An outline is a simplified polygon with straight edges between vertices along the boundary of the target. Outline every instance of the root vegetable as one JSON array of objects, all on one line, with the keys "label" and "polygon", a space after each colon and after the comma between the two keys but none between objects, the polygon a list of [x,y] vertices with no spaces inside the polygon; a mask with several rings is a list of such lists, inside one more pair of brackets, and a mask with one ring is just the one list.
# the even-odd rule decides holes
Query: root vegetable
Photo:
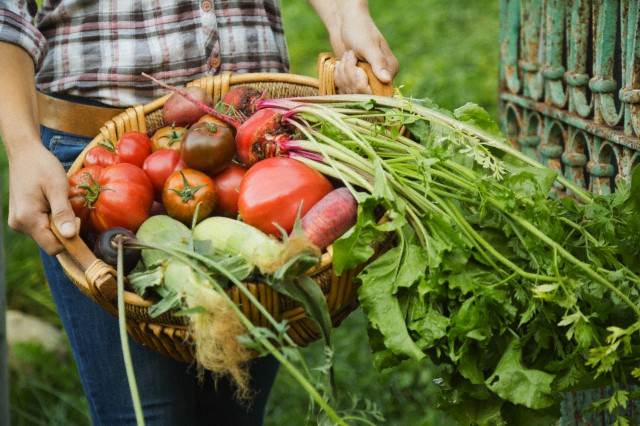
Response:
[{"label": "root vegetable", "polygon": [[341,236],[356,223],[358,205],[356,200],[348,188],[343,187],[333,190],[312,207],[301,219],[301,225],[304,235],[321,250],[323,250]]},{"label": "root vegetable", "polygon": [[258,162],[264,159],[278,156],[285,153],[284,144],[291,139],[292,128],[282,122],[283,114],[276,109],[266,108],[257,111],[249,118],[237,129],[236,140],[236,149],[238,158],[240,162],[249,167]]},{"label": "root vegetable", "polygon": [[222,103],[228,106],[233,111],[237,113],[242,117],[248,118],[256,112],[257,108],[257,102],[265,96],[265,93],[254,87],[245,85],[241,86],[238,86],[231,89],[222,97]]},{"label": "root vegetable", "polygon": [[[173,93],[165,103],[163,107],[163,117],[164,121],[167,125],[184,126],[191,125],[207,113],[196,105],[178,93]],[[181,90],[197,102],[210,107],[212,103],[212,97],[202,88],[198,86],[190,86]]]}]

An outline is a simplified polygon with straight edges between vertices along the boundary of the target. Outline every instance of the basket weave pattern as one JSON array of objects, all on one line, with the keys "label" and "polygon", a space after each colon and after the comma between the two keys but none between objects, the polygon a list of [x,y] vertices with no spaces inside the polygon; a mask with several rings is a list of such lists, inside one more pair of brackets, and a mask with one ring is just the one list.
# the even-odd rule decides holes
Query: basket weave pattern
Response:
[{"label": "basket weave pattern", "polygon": [[[203,78],[187,84],[202,86],[216,101],[235,86],[250,85],[267,92],[270,98],[322,95],[335,93],[333,71],[336,62],[327,54],[319,56],[318,67],[319,79],[289,74],[257,73],[233,75],[229,73]],[[187,362],[193,361],[187,322],[184,318],[167,313],[153,318],[147,312],[152,303],[125,289],[124,298],[128,332],[136,341],[176,360]],[[67,275],[82,292],[112,314],[117,316],[116,299],[117,290],[116,271],[96,257],[80,237],[66,239],[58,235],[66,250],[57,256]],[[345,271],[339,276],[335,275],[331,262],[331,248],[321,256],[321,263],[307,273],[321,288],[327,301],[333,325],[337,327],[357,306],[357,289],[352,280],[357,270]],[[136,130],[146,133],[163,126],[162,108],[170,93],[145,105],[135,105],[107,122],[74,163],[68,172],[69,176],[82,167],[85,153],[100,142],[107,140],[116,141],[124,132]],[[263,283],[248,282],[244,283],[248,289],[277,321],[287,320],[289,324],[288,334],[299,346],[306,346],[319,338],[320,334],[315,326],[305,315],[304,309]],[[255,325],[268,327],[268,321],[237,287],[233,286],[228,290],[229,296]]]}]

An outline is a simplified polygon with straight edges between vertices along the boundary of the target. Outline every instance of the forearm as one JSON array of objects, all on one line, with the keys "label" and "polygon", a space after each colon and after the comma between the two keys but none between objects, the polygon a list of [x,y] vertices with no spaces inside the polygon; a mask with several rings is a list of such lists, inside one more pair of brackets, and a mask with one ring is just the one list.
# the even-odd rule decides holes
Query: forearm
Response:
[{"label": "forearm", "polygon": [[342,41],[342,28],[346,20],[350,17],[364,15],[369,18],[368,0],[308,0],[308,1],[324,25],[328,32],[334,53],[340,57],[344,52],[345,47]]},{"label": "forearm", "polygon": [[69,238],[77,233],[76,220],[68,199],[69,186],[67,176],[61,164],[43,145],[40,136],[35,80],[35,68],[32,57],[20,47],[0,42],[0,55],[3,59],[3,65],[0,69],[0,79],[3,95],[0,99],[0,133],[9,161],[9,208],[8,223],[11,228],[33,238],[39,246],[51,255],[59,253],[62,249],[62,245],[51,230],[49,219],[51,215],[60,233]]},{"label": "forearm", "polygon": [[3,59],[3,65],[0,69],[0,81],[2,85],[3,95],[0,99],[0,133],[10,162],[33,148],[41,145],[39,134],[38,113],[36,97],[35,76],[35,67],[31,56],[21,48],[11,44],[0,42],[0,55]]}]

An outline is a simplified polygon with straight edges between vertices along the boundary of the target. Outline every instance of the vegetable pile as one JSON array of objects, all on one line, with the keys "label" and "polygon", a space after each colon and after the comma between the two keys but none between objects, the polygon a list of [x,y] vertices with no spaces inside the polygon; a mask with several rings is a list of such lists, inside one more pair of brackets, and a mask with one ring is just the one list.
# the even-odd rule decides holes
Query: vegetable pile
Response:
[{"label": "vegetable pile", "polygon": [[[242,286],[244,281],[265,282],[303,307],[308,318],[315,321],[329,348],[331,321],[322,289],[305,273],[319,262],[323,250],[356,222],[357,205],[350,192],[340,192],[328,178],[302,162],[286,157],[272,158],[253,164],[241,164],[236,153],[236,131],[254,124],[255,103],[265,95],[252,88],[241,86],[230,91],[225,98],[231,103],[221,103],[208,114],[179,95],[169,97],[163,108],[164,126],[147,134],[137,131],[124,132],[115,143],[105,141],[85,152],[83,167],[69,177],[71,203],[82,224],[82,235],[97,256],[126,274],[131,289],[153,303],[148,311],[152,318],[170,312],[187,317],[194,355],[199,368],[230,377],[235,383],[241,400],[249,397],[248,361],[256,356],[256,350],[239,338],[252,332],[252,325],[245,323],[225,293],[231,285]],[[265,310],[264,314],[280,345],[296,345],[285,337],[286,329]],[[203,107],[213,103],[202,89],[195,87],[182,92]],[[125,245],[124,262],[118,266],[117,241]]]},{"label": "vegetable pile", "polygon": [[[223,112],[190,96],[190,103],[220,122],[214,126],[229,125],[235,141],[233,156],[203,153],[195,156],[201,160],[224,157],[222,172],[214,167],[200,172],[214,179],[236,160],[242,168],[236,205],[239,206],[240,220],[229,220],[283,240],[300,234],[322,251],[328,244],[333,244],[333,267],[337,274],[369,262],[356,278],[360,286],[359,301],[369,321],[370,343],[378,369],[389,368],[406,360],[428,359],[445,369],[441,381],[441,407],[462,424],[553,424],[560,416],[561,392],[611,384],[616,392],[593,409],[623,409],[633,395],[619,386],[638,382],[638,330],[640,329],[640,167],[629,182],[620,181],[613,195],[593,195],[508,145],[484,110],[470,103],[452,112],[442,110],[428,101],[353,95],[267,100],[264,96],[245,96],[252,104],[241,113]],[[198,241],[214,241],[219,231],[201,232],[207,221],[221,219],[215,205],[200,215],[194,207],[208,204],[196,202],[183,218],[173,215],[187,226],[193,225],[192,235],[183,240],[193,251],[209,255],[217,250],[199,249]],[[187,167],[172,171],[183,177],[169,188],[165,182],[161,196],[178,194],[183,203],[201,189],[219,184],[190,182]],[[266,249],[260,249],[236,264],[237,243],[221,245],[219,261],[248,275]],[[295,280],[303,269],[286,260],[280,266],[262,271],[263,277],[288,277]],[[195,309],[195,306],[170,305],[167,300],[183,300],[166,290],[156,290],[164,302],[161,308]],[[376,253],[375,246],[393,235],[395,246],[384,253]],[[281,195],[282,185],[292,184],[304,199]],[[90,193],[99,175],[76,188]],[[239,209],[225,206],[223,214],[236,218]],[[296,259],[313,259],[313,251],[303,250]],[[264,279],[280,289],[282,281]],[[183,259],[182,275],[190,268]]]}]

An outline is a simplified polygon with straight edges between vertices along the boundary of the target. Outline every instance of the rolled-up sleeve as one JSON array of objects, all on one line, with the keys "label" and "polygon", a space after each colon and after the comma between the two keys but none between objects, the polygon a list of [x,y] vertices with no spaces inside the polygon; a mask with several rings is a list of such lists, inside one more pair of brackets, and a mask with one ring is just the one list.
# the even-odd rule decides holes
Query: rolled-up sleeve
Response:
[{"label": "rolled-up sleeve", "polygon": [[46,40],[40,32],[33,24],[35,15],[37,11],[37,5],[35,1],[19,0],[0,0],[0,41],[10,43],[21,47],[30,54],[37,69],[41,67],[48,48]]}]

